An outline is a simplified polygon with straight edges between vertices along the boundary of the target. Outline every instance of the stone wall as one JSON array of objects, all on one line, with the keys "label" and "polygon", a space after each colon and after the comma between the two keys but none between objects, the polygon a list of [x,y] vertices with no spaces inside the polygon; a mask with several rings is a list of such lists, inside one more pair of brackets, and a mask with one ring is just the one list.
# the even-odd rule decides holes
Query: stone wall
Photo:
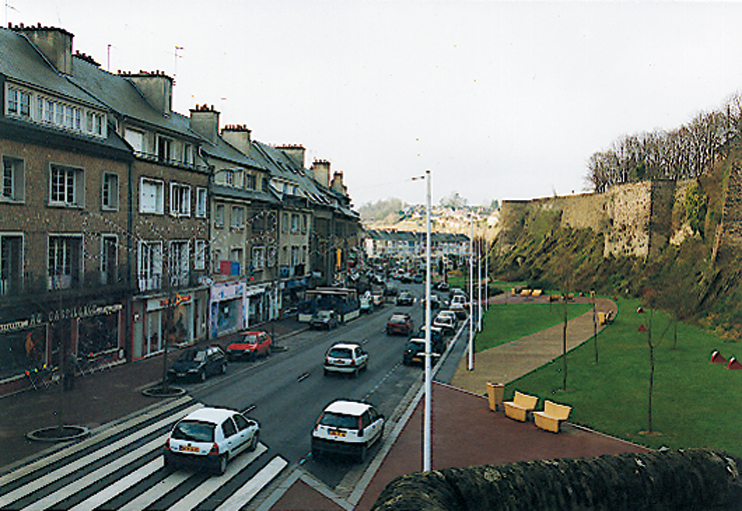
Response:
[{"label": "stone wall", "polygon": [[689,449],[680,451],[633,453],[586,459],[543,460],[508,464],[497,466],[487,465],[464,468],[453,468],[401,476],[388,484],[372,507],[372,511],[387,511],[424,510],[428,511],[507,510],[550,510],[583,509],[621,511],[659,510],[676,511],[742,510],[742,483],[740,479],[741,460],[726,453],[700,449]]},{"label": "stone wall", "polygon": [[529,201],[503,201],[501,208],[501,232],[498,247],[500,251],[508,250],[523,231],[527,214],[541,211],[559,214],[562,227],[582,229],[588,228],[605,235],[604,256],[632,256],[642,258],[652,257],[671,240],[675,241],[674,234],[684,228],[682,223],[684,198],[690,181],[646,181],[613,187],[603,194],[588,194],[536,199]]}]

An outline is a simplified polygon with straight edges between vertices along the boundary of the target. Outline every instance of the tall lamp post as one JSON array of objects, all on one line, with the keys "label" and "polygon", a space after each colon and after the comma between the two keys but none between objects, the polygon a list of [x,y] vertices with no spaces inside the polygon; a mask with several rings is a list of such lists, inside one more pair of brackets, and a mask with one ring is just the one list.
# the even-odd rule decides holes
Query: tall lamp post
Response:
[{"label": "tall lamp post", "polygon": [[473,335],[473,311],[474,309],[472,304],[473,298],[473,233],[474,235],[473,226],[473,215],[470,211],[470,236],[469,271],[469,331],[468,354],[468,361],[467,370],[472,371],[474,370]]}]

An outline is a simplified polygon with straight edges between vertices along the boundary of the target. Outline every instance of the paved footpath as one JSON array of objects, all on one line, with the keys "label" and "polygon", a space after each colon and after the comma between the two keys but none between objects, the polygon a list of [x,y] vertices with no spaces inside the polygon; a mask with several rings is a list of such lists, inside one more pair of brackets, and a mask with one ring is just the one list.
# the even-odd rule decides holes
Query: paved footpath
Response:
[{"label": "paved footpath", "polygon": [[[460,360],[456,373],[451,382],[453,386],[479,394],[485,392],[487,382],[506,384],[556,359],[562,355],[563,323],[511,342],[475,354],[474,371],[467,371],[467,356]],[[567,331],[567,351],[571,350],[593,337],[594,333],[593,312],[589,311],[569,321]],[[611,312],[614,318],[617,313],[617,305],[609,299],[596,298],[596,312]],[[520,297],[500,297],[495,298],[491,303],[517,303],[525,300]],[[548,297],[540,297],[534,299],[530,299],[531,303],[548,302]],[[576,298],[576,303],[592,303],[590,298]],[[562,307],[562,303],[555,303],[554,307]],[[598,331],[602,330],[605,326],[599,326]]]}]

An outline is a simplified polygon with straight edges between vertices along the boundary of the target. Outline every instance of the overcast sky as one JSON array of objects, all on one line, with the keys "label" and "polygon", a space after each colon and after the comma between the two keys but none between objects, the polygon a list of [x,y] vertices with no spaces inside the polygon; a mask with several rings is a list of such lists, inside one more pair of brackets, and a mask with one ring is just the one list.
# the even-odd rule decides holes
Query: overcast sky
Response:
[{"label": "overcast sky", "polygon": [[524,2],[429,0],[124,0],[8,0],[4,15],[6,22],[62,27],[75,35],[74,49],[89,55],[110,71],[161,70],[176,77],[173,109],[186,115],[197,104],[211,104],[221,112],[221,124],[246,124],[257,140],[273,144],[300,144],[307,148],[307,167],[315,157],[331,161],[333,171],[342,171],[355,206],[396,196],[409,203],[425,203],[425,184],[410,179],[431,169],[434,203],[456,191],[472,204],[487,204],[494,199],[525,199],[584,191],[587,159],[623,135],[658,129],[675,129],[703,111],[718,110],[732,93],[742,90],[742,2]]}]

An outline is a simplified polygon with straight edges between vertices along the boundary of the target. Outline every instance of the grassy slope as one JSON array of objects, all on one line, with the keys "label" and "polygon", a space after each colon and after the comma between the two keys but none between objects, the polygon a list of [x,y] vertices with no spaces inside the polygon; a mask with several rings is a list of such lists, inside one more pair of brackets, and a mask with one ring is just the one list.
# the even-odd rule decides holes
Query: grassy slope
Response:
[{"label": "grassy slope", "polygon": [[[740,456],[742,449],[739,439],[739,429],[742,418],[742,371],[727,370],[724,365],[709,363],[710,353],[717,348],[727,359],[736,354],[742,357],[742,347],[725,344],[712,334],[696,327],[679,324],[677,349],[673,349],[672,327],[655,351],[656,368],[653,401],[653,435],[647,435],[648,417],[649,351],[646,333],[638,333],[639,324],[649,325],[649,314],[635,314],[639,300],[620,300],[620,314],[611,326],[598,336],[600,361],[595,365],[592,340],[569,353],[568,391],[562,391],[561,360],[556,361],[508,385],[506,389],[506,398],[516,389],[573,406],[570,421],[622,438],[654,448],[665,446],[673,448],[704,447],[723,449]],[[653,339],[655,343],[670,320],[667,315],[658,312],[653,315]]]}]

